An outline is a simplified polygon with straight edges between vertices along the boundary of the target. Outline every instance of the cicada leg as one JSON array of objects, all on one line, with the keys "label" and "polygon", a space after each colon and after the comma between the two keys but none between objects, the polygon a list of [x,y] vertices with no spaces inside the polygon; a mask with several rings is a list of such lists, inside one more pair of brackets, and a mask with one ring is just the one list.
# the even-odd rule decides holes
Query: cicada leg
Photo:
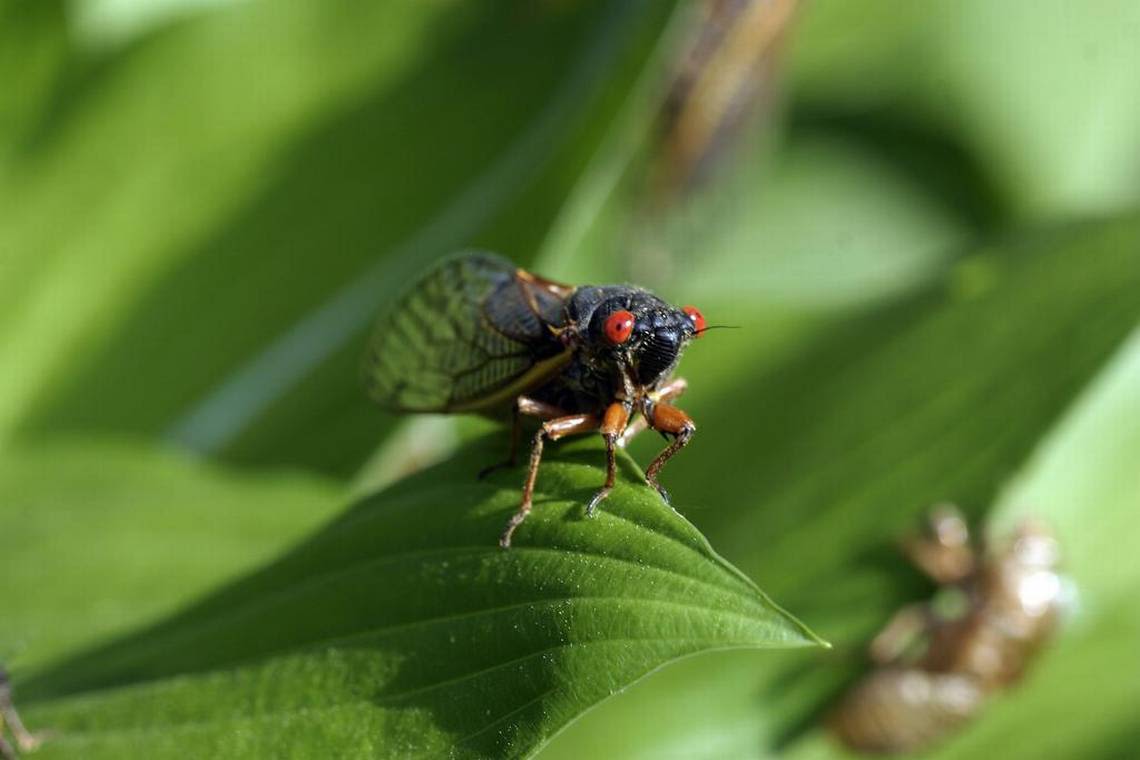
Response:
[{"label": "cicada leg", "polygon": [[23,752],[30,752],[39,746],[41,740],[26,729],[15,707],[12,697],[11,690],[6,671],[0,666],[0,758],[7,760],[16,760],[16,755],[14,750],[3,737],[3,729],[6,724],[14,737],[19,748]]},{"label": "cicada leg", "polygon": [[513,468],[517,463],[518,451],[521,438],[522,426],[522,415],[543,420],[551,420],[566,416],[566,412],[558,407],[520,395],[512,409],[511,424],[511,439],[508,457],[503,461],[488,466],[479,471],[477,477],[481,480],[500,469]]},{"label": "cicada leg", "polygon": [[638,435],[648,429],[648,424],[643,416],[638,416],[627,427],[624,433],[619,436],[616,442],[618,448],[626,448],[631,441]]},{"label": "cicada leg", "polygon": [[674,437],[672,442],[655,458],[646,471],[646,482],[657,490],[666,504],[670,504],[668,493],[658,481],[658,475],[664,464],[686,445],[691,439],[696,429],[695,423],[685,412],[666,403],[658,403],[652,407],[649,425],[655,430]]},{"label": "cicada leg", "polygon": [[[650,401],[655,404],[672,400],[682,395],[687,388],[687,381],[678,377],[654,393],[649,394]],[[625,431],[617,438],[617,447],[624,448],[639,434],[649,427],[646,416],[642,414],[626,427]]]},{"label": "cicada leg", "polygon": [[606,443],[607,463],[607,474],[603,487],[596,493],[587,506],[586,513],[588,517],[592,516],[600,503],[609,495],[616,481],[616,453],[617,441],[628,426],[633,406],[628,402],[615,402],[608,407],[604,415],[600,430]]},{"label": "cicada leg", "polygon": [[592,414],[576,414],[545,421],[534,436],[528,471],[524,484],[521,503],[519,509],[510,519],[500,539],[500,547],[509,548],[513,533],[531,511],[534,488],[545,439],[557,440],[568,435],[579,433],[591,432],[599,428],[600,422],[597,416]]}]

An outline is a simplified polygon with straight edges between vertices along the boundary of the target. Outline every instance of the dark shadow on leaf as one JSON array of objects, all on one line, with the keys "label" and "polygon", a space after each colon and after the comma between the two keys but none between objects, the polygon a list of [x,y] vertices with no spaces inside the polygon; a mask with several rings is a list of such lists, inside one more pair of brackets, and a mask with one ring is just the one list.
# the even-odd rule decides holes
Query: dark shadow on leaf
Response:
[{"label": "dark shadow on leaf", "polygon": [[798,133],[839,136],[858,143],[871,153],[879,155],[937,197],[946,208],[955,209],[979,232],[992,233],[1000,230],[1013,217],[1013,208],[989,170],[979,161],[976,153],[965,145],[952,133],[929,122],[925,124],[908,116],[903,109],[893,107],[877,109],[845,110],[829,104],[802,102],[795,104],[791,116],[793,127]]}]

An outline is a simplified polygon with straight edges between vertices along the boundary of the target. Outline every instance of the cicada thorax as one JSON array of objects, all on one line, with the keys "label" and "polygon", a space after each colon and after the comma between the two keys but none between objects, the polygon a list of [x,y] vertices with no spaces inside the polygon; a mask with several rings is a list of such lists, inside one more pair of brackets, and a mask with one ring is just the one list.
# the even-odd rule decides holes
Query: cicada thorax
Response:
[{"label": "cicada thorax", "polygon": [[[680,359],[683,348],[697,333],[697,320],[687,312],[676,308],[646,290],[631,286],[587,286],[577,290],[567,303],[567,314],[578,335],[578,353],[585,368],[607,378],[616,391],[628,391],[631,384],[639,391],[648,392],[660,387],[670,378]],[[615,334],[614,318],[619,320],[620,326]]]}]

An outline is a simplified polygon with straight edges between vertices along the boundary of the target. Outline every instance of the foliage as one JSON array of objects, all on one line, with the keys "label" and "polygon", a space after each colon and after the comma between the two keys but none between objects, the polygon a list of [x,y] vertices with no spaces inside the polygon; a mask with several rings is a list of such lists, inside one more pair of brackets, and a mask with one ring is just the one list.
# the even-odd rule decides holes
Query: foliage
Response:
[{"label": "foliage", "polygon": [[[1128,356],[1132,371],[1105,392],[1095,384],[1081,404],[1097,406],[1097,421],[1067,424],[1050,433],[1084,387],[1140,321],[1140,223],[1128,221],[1049,235],[1048,242],[985,250],[965,258],[925,291],[826,332],[769,373],[739,373],[740,387],[710,399],[699,418],[713,425],[752,425],[746,447],[728,441],[711,451],[697,446],[671,471],[680,503],[732,493],[739,499],[727,509],[692,512],[691,517],[721,550],[836,644],[834,653],[783,659],[778,668],[742,653],[706,657],[635,687],[605,710],[589,715],[551,748],[555,757],[580,755],[611,743],[632,756],[656,757],[672,746],[708,743],[707,757],[752,755],[794,739],[862,668],[862,646],[894,610],[931,592],[897,552],[896,542],[934,502],[954,499],[977,520],[1002,502],[1055,521],[1074,552],[1067,567],[1082,598],[1097,599],[1096,609],[1082,609],[1073,628],[1103,629],[1107,646],[1132,627],[1110,601],[1122,586],[1135,589],[1136,568],[1107,545],[1135,534],[1137,421],[1135,340]],[[652,724],[631,733],[636,716],[664,702],[674,714],[667,732]],[[1053,466],[1034,465],[1023,485],[1003,497],[1002,488],[1041,445]],[[988,734],[1004,756],[1033,757],[1037,744],[1006,745],[998,727]],[[1082,755],[1118,738],[1092,733],[1066,737]],[[816,741],[804,751],[810,757],[827,750]],[[1101,527],[1083,527],[1093,513]],[[1121,683],[1122,706],[1132,686]],[[718,693],[717,702],[698,695]]]},{"label": "foliage", "polygon": [[[548,466],[537,512],[508,552],[493,540],[518,502],[514,477],[483,484],[473,477],[489,446],[480,439],[457,456],[355,506],[279,559],[141,632],[61,662],[23,683],[23,694],[37,705],[27,717],[59,734],[43,755],[183,757],[189,750],[208,755],[416,754],[526,755],[591,704],[671,660],[710,648],[810,646],[816,639],[709,549],[707,542],[646,485],[622,485],[596,520],[583,519],[581,501],[595,486],[597,446]],[[43,594],[64,603],[77,587],[67,562],[39,583]],[[123,540],[117,520],[85,537],[101,545]],[[120,562],[101,560],[126,576],[138,558],[123,553]],[[135,498],[154,499],[140,483],[131,483]],[[16,515],[23,530],[36,519],[23,510]],[[121,473],[105,472],[102,477],[119,482]],[[626,461],[627,478],[641,477]]]},{"label": "foliage", "polygon": [[[865,666],[863,645],[894,609],[931,591],[894,549],[897,539],[932,502],[951,498],[994,534],[1031,512],[1056,526],[1078,601],[1062,634],[1020,684],[932,757],[1121,756],[1133,749],[1139,619],[1128,602],[1140,589],[1140,565],[1126,550],[1136,541],[1140,462],[1140,183],[1136,178],[1138,12],[1122,3],[822,1],[804,4],[788,35],[782,93],[722,166],[667,204],[653,193],[662,97],[692,14],[674,3],[391,3],[0,0],[0,76],[20,86],[0,88],[0,648],[31,727],[55,730],[38,756],[401,756],[842,757],[818,718]],[[580,508],[601,479],[597,441],[553,446],[539,478],[540,502],[507,553],[494,540],[517,499],[517,469],[480,482],[472,474],[499,455],[503,436],[466,422],[394,419],[367,405],[356,372],[370,320],[428,262],[466,245],[497,250],[545,275],[574,282],[636,280],[729,326],[693,344],[682,363],[697,437],[662,474],[684,519],[664,508],[637,471],[661,443],[643,435],[623,460],[620,487],[593,521]],[[748,578],[836,646],[784,652],[818,640]]]}]

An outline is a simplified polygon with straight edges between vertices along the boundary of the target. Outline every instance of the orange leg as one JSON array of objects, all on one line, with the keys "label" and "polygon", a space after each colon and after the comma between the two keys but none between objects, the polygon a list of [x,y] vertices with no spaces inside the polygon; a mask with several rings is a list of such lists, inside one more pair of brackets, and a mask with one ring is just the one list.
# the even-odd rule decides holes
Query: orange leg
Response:
[{"label": "orange leg", "polygon": [[607,458],[607,473],[605,482],[602,488],[596,493],[587,506],[586,513],[588,517],[592,516],[600,503],[609,495],[615,483],[616,477],[616,450],[617,442],[628,425],[632,410],[632,405],[627,402],[615,402],[608,407],[604,415],[600,431],[605,439]]},{"label": "orange leg", "polygon": [[646,471],[646,481],[659,492],[666,504],[670,504],[668,493],[658,481],[658,474],[664,464],[689,442],[696,429],[695,423],[685,412],[666,403],[658,403],[651,408],[650,427],[664,434],[673,436],[672,442],[655,458]]},{"label": "orange leg", "polygon": [[566,412],[558,407],[523,396],[519,396],[512,410],[511,423],[511,439],[509,453],[506,460],[485,467],[478,473],[477,478],[481,480],[499,469],[512,468],[517,464],[517,457],[522,428],[522,416],[533,417],[545,421],[567,416]]},{"label": "orange leg", "polygon": [[545,439],[556,440],[568,435],[593,431],[599,428],[600,422],[595,414],[575,414],[561,417],[544,422],[534,437],[527,476],[524,484],[521,503],[519,509],[510,519],[500,539],[500,547],[509,548],[514,531],[525,519],[531,510],[534,488]]},{"label": "orange leg", "polygon": [[[665,402],[675,399],[682,395],[687,388],[687,381],[678,377],[657,391],[649,394],[649,400],[654,404]],[[642,414],[632,422],[618,438],[617,445],[622,448],[626,447],[632,439],[649,427],[646,416]]]}]

